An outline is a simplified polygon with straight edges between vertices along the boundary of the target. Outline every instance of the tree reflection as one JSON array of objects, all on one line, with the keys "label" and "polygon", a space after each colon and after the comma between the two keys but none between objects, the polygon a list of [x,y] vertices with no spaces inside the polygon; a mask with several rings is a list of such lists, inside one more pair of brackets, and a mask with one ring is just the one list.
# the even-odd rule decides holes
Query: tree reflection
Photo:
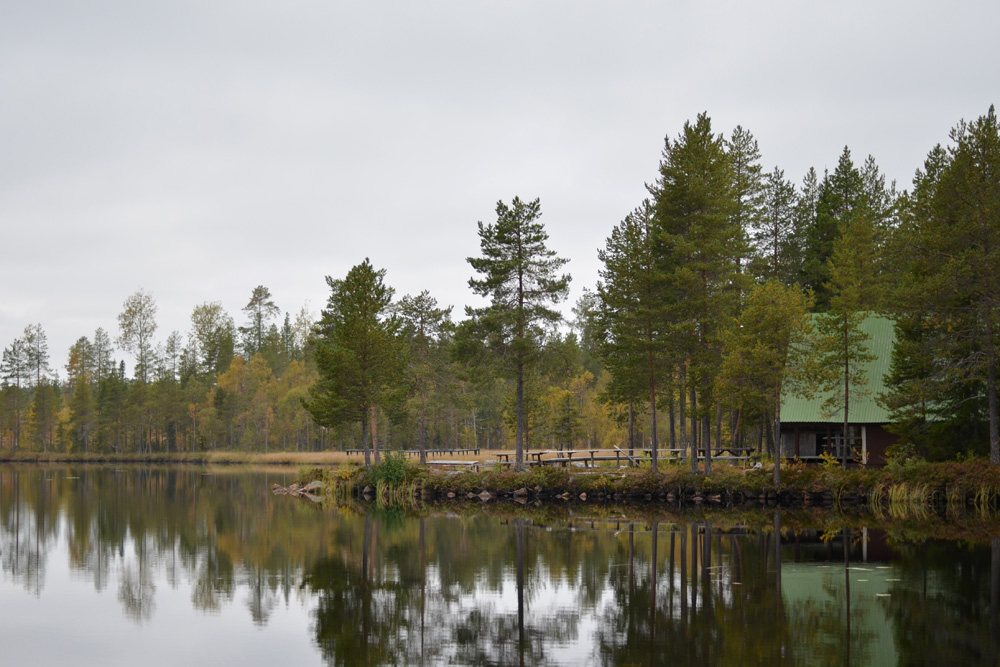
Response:
[{"label": "tree reflection", "polygon": [[899,563],[900,580],[893,585],[890,596],[881,600],[893,626],[901,664],[996,664],[996,593],[1000,578],[1000,565],[997,540],[993,540],[989,548],[963,548],[960,553],[950,544],[935,542],[899,545],[903,558]]},{"label": "tree reflection", "polygon": [[1000,613],[1000,541],[982,545],[911,541],[894,544],[893,575],[878,598],[867,588],[862,533],[841,524],[812,534],[775,509],[750,529],[713,520],[709,514],[677,516],[652,508],[628,518],[602,506],[577,506],[565,514],[494,505],[495,517],[465,506],[457,515],[409,517],[400,512],[368,511],[354,507],[322,509],[269,494],[265,475],[184,470],[66,468],[0,469],[0,562],[5,582],[44,596],[46,571],[64,553],[74,573],[117,598],[124,616],[139,624],[157,622],[157,596],[167,589],[188,587],[192,608],[214,614],[235,608],[249,626],[266,627],[294,599],[312,614],[309,634],[326,663],[337,665],[532,665],[555,664],[648,665],[867,664],[886,661],[886,645],[900,664],[989,664],[997,662],[997,626]]},{"label": "tree reflection", "polygon": [[277,603],[276,577],[268,573],[261,566],[255,566],[246,570],[244,582],[248,590],[246,601],[246,606],[250,613],[254,624],[261,627],[266,625]]}]

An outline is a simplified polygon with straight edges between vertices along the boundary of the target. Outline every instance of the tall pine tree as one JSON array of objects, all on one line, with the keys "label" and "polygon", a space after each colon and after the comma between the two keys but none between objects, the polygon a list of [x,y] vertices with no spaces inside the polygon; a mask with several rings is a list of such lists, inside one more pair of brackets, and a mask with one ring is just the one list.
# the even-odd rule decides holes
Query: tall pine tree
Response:
[{"label": "tall pine tree", "polygon": [[[743,232],[733,215],[739,206],[731,159],[723,138],[714,134],[707,114],[701,113],[693,124],[688,121],[676,141],[666,140],[657,181],[650,189],[655,201],[658,254],[667,284],[669,309],[668,318],[675,323],[674,336],[675,348],[688,358],[690,387],[700,406],[691,419],[700,419],[700,447],[708,454],[710,444],[710,416],[715,405],[714,389],[722,359],[722,334],[737,312],[745,284],[739,261],[747,255]],[[697,455],[692,437],[692,469],[697,467]],[[710,456],[705,456],[706,471],[710,470]]]},{"label": "tall pine tree", "polygon": [[629,446],[633,446],[631,417],[633,406],[645,398],[648,402],[651,420],[651,474],[658,473],[657,399],[670,379],[669,349],[665,306],[664,277],[654,254],[652,204],[647,200],[615,227],[598,256],[603,265],[597,287],[600,300],[599,323],[602,356],[611,379],[603,394],[606,402],[630,406]]},{"label": "tall pine tree", "polygon": [[[933,432],[966,434],[954,446],[987,445],[992,465],[1000,465],[1000,436],[998,427],[997,369],[1000,344],[1000,132],[993,107],[973,123],[960,122],[951,132],[952,145],[946,150],[936,147],[929,155],[923,172],[917,173],[913,194],[908,200],[901,234],[910,259],[897,299],[903,342],[894,362],[891,403],[898,416],[909,422],[925,420],[924,426]],[[974,427],[985,423],[986,438],[981,438]]]},{"label": "tall pine tree", "polygon": [[561,315],[548,306],[566,299],[570,275],[558,273],[568,260],[560,258],[546,246],[548,236],[539,220],[541,215],[539,198],[527,203],[515,197],[509,206],[500,201],[496,207],[497,221],[491,224],[477,223],[482,256],[466,260],[481,277],[469,279],[469,285],[476,294],[490,299],[490,306],[477,309],[467,309],[467,314],[474,318],[493,349],[507,361],[506,366],[516,381],[515,470],[523,470],[526,425],[525,421],[524,390],[525,373],[542,342],[546,325],[551,325],[561,320]]}]

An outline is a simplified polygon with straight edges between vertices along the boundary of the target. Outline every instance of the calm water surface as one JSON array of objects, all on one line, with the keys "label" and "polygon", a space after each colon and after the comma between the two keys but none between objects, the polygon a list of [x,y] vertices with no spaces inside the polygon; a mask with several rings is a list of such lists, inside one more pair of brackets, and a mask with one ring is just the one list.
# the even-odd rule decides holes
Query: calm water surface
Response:
[{"label": "calm water surface", "polygon": [[893,536],[865,528],[789,530],[771,509],[753,530],[705,518],[656,521],[658,514],[591,506],[524,508],[488,513],[468,504],[418,517],[399,512],[317,507],[306,501],[270,494],[271,483],[288,483],[294,473],[191,469],[18,467],[0,467],[0,664],[145,665],[212,664],[293,665],[963,665],[996,664],[1000,545],[997,534],[962,543]]}]

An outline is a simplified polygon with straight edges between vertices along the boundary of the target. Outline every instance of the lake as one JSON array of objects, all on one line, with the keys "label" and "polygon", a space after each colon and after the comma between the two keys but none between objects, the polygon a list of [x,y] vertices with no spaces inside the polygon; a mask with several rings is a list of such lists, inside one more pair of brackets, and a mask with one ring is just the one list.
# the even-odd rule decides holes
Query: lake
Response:
[{"label": "lake", "polygon": [[[961,540],[930,539],[910,516],[891,521],[822,515],[813,526],[796,516],[766,508],[738,512],[678,511],[674,508],[576,504],[456,503],[406,511],[355,505],[327,507],[270,492],[271,484],[292,482],[294,470],[19,466],[0,467],[0,664],[173,665],[185,664],[294,665],[972,665],[997,664],[1000,535],[986,519]],[[945,516],[936,525],[963,523]]]}]

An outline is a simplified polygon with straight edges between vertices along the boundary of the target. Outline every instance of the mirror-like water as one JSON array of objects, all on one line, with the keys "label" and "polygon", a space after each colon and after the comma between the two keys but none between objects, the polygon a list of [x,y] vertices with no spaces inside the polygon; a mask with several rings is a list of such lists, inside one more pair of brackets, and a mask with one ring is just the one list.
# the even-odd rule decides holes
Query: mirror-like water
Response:
[{"label": "mirror-like water", "polygon": [[662,520],[663,512],[648,513],[582,506],[556,512],[509,505],[488,514],[469,504],[415,518],[398,511],[366,512],[348,508],[321,509],[299,499],[270,495],[269,484],[290,482],[291,473],[184,469],[9,467],[0,469],[0,642],[3,664],[146,665],[208,664],[465,665],[837,665],[996,664],[1000,540],[966,543],[893,537],[863,527],[790,529],[772,509],[753,529],[700,517]]}]

